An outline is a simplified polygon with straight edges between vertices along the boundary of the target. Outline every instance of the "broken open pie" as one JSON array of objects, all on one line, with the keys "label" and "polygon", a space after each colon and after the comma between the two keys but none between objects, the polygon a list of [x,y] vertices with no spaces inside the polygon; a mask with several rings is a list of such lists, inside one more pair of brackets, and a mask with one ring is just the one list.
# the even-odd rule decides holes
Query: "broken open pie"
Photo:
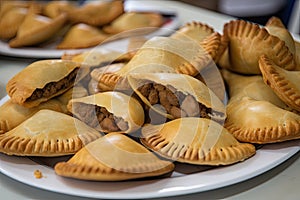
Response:
[{"label": "broken open pie", "polygon": [[68,107],[69,111],[73,113],[76,117],[90,126],[100,131],[108,133],[111,132],[117,132],[130,133],[135,131],[139,129],[144,123],[144,111],[142,107],[138,101],[132,97],[119,92],[105,92],[81,98],[73,99],[69,102]]},{"label": "broken open pie", "polygon": [[107,181],[115,181],[126,180],[163,175],[173,171],[174,165],[172,162],[161,160],[143,146],[123,134],[113,134],[111,133],[90,143],[74,155],[71,159],[66,162],[61,162],[55,165],[55,172],[61,176],[84,180]]},{"label": "broken open pie", "polygon": [[242,143],[238,142],[223,126],[211,120],[203,118],[181,118],[159,125],[147,125],[142,128],[142,135],[141,142],[147,147],[151,149],[158,154],[164,157],[180,162],[202,165],[226,165],[242,161],[254,155],[256,151],[254,146],[252,144]]},{"label": "broken open pie", "polygon": [[82,122],[68,115],[49,110],[41,110],[15,128],[5,133],[0,135],[0,152],[10,155],[29,156],[43,156],[47,157],[58,156],[73,154],[79,150],[85,145],[102,136],[99,132],[91,128]]},{"label": "broken open pie", "polygon": [[128,80],[131,87],[147,106],[155,111],[168,118],[173,119],[183,117],[202,117],[222,122],[226,117],[224,104],[220,100],[204,83],[190,76],[182,74],[166,73],[133,73],[128,75]]},{"label": "broken open pie", "polygon": [[89,73],[89,69],[81,64],[70,61],[62,60],[40,60],[42,61],[37,61],[31,64],[25,68],[8,81],[6,88],[8,95],[11,97],[12,101],[26,107],[33,107],[37,105],[63,93],[72,87],[73,87],[74,83],[80,80]]}]

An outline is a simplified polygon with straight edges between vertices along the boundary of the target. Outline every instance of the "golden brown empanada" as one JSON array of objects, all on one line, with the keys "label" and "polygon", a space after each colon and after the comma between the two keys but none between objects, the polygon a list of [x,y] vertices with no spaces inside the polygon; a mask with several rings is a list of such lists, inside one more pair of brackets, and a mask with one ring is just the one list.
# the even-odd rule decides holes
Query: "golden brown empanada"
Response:
[{"label": "golden brown empanada", "polygon": [[296,111],[300,112],[300,71],[288,71],[278,66],[270,59],[266,56],[264,55],[260,58],[259,63],[260,69],[262,73],[263,77],[265,83],[270,86],[280,99],[293,109],[298,110]]},{"label": "golden brown empanada", "polygon": [[129,90],[130,88],[126,79],[127,74],[134,73],[176,73],[185,74],[193,76],[197,75],[204,68],[211,63],[212,59],[209,52],[206,51],[212,49],[210,44],[214,44],[215,39],[207,38],[208,40],[203,41],[203,46],[191,39],[189,40],[183,40],[167,37],[154,37],[149,40],[139,49],[131,60],[120,70],[114,73],[108,73],[100,74],[99,80],[99,84],[104,85],[112,90],[116,89],[123,90]]},{"label": "golden brown empanada", "polygon": [[62,41],[58,44],[56,48],[59,49],[75,49],[92,47],[98,45],[106,40],[109,36],[110,35],[106,34],[102,31],[96,27],[91,26],[87,24],[81,23],[80,23],[71,27],[69,31],[67,32]]},{"label": "golden brown empanada", "polygon": [[249,97],[243,97],[242,99],[234,101],[229,102],[227,106],[227,118],[225,124],[225,128],[227,128],[229,132],[233,134],[239,141],[246,142],[262,144],[280,142],[289,140],[300,139],[300,116],[292,112],[282,109],[271,103],[267,101],[255,100]]},{"label": "golden brown empanada", "polygon": [[69,102],[68,106],[68,110],[79,119],[97,130],[108,133],[111,132],[115,132],[130,133],[135,131],[139,129],[144,123],[144,111],[142,107],[138,101],[132,97],[119,92],[105,92],[81,98],[73,99]]},{"label": "golden brown empanada", "polygon": [[84,147],[78,152],[67,162],[61,162],[55,165],[55,172],[61,176],[84,180],[107,181],[116,181],[133,179],[163,175],[173,171],[174,165],[172,162],[161,160],[143,146],[123,134],[108,134],[101,138],[100,138]]},{"label": "golden brown empanada", "polygon": [[63,93],[72,87],[73,87],[74,83],[80,80],[89,73],[89,68],[81,64],[70,61],[62,60],[42,60],[34,62],[25,68],[8,81],[6,88],[8,95],[11,97],[12,101],[26,107],[33,107],[37,105]]},{"label": "golden brown empanada", "polygon": [[280,18],[273,16],[267,22],[265,26],[266,29],[270,34],[275,36],[284,41],[291,53],[295,55],[295,45],[294,40],[292,36],[285,26],[282,22]]},{"label": "golden brown empanada", "polygon": [[9,41],[9,46],[13,48],[19,47],[36,45],[46,41],[55,36],[62,28],[66,22],[68,17],[64,14],[62,14],[57,17],[53,19],[38,14],[30,13],[25,17],[25,18],[23,22],[20,26],[18,30],[17,34],[15,38]]},{"label": "golden brown empanada", "polygon": [[241,20],[234,20],[230,22],[225,24],[223,31],[224,32],[222,41],[228,42],[227,48],[222,55],[218,63],[220,67],[225,68],[232,71],[244,74],[260,74],[259,66],[258,61],[261,55],[265,54],[273,60],[278,65],[288,70],[292,70],[296,68],[296,65],[293,53],[289,49],[285,44],[285,42],[279,39],[279,38],[268,33],[266,29],[260,27],[256,24],[248,22]]},{"label": "golden brown empanada", "polygon": [[265,84],[261,75],[246,76],[230,72],[230,71],[223,69],[221,72],[228,86],[229,100],[229,102],[242,99],[244,97],[248,97],[255,100],[263,101],[267,101],[281,108],[286,110],[290,110],[286,104],[279,98],[269,86]]},{"label": "golden brown empanada", "polygon": [[115,1],[109,1],[105,2],[97,1],[87,3],[82,6],[72,9],[67,12],[69,17],[70,21],[75,24],[78,23],[83,23],[88,24],[94,26],[101,26],[107,24],[111,22],[123,13],[124,11],[123,1],[117,0],[113,0]]},{"label": "golden brown empanada", "polygon": [[141,142],[147,147],[151,149],[158,154],[164,157],[180,162],[202,165],[226,165],[242,161],[254,155],[256,151],[254,146],[250,144],[238,142],[223,126],[211,120],[203,118],[181,118],[159,125],[150,125],[142,127],[142,135]]},{"label": "golden brown empanada", "polygon": [[112,23],[108,25],[103,27],[103,31],[108,33],[111,34],[115,34],[120,33],[126,31],[134,30],[137,32],[130,31],[131,34],[138,33],[146,33],[151,32],[157,30],[156,28],[162,26],[163,22],[163,17],[158,13],[144,13],[130,12],[126,12],[120,16],[116,19],[112,21]]},{"label": "golden brown empanada", "polygon": [[1,20],[3,16],[10,10],[16,8],[28,8],[32,3],[33,2],[27,1],[19,1],[15,0],[11,1],[5,0],[7,1],[2,0],[4,1],[0,1],[0,18]]},{"label": "golden brown empanada", "polygon": [[85,145],[101,137],[101,134],[80,121],[68,115],[49,110],[41,110],[15,128],[5,133],[0,135],[0,152],[10,155],[29,156],[40,156],[49,157],[73,154],[79,150]]},{"label": "golden brown empanada", "polygon": [[127,76],[130,85],[135,92],[148,107],[168,118],[173,119],[183,117],[200,117],[212,119],[223,123],[226,117],[224,104],[220,100],[204,83],[190,76],[182,74],[166,73],[132,73]]}]

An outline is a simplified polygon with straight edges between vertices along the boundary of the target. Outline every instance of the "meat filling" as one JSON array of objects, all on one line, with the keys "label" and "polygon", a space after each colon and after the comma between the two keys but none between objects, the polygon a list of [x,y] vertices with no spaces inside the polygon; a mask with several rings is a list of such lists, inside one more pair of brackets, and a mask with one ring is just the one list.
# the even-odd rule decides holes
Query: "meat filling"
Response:
[{"label": "meat filling", "polygon": [[209,114],[212,114],[212,109],[208,108],[202,104],[196,101],[196,99],[191,95],[186,95],[179,91],[176,91],[175,87],[169,86],[164,86],[160,84],[152,83],[148,83],[138,88],[143,96],[147,98],[151,105],[157,104],[161,104],[164,108],[168,114],[172,115],[174,118],[187,117],[199,117],[211,119],[210,118]]},{"label": "meat filling", "polygon": [[27,102],[36,100],[37,99],[50,97],[59,91],[64,89],[69,88],[69,86],[74,84],[78,70],[80,69],[76,68],[66,77],[63,79],[57,82],[51,82],[45,85],[45,87],[41,89],[41,88],[36,89],[28,99],[26,100]]},{"label": "meat filling", "polygon": [[106,108],[89,104],[79,103],[74,106],[75,111],[76,115],[79,119],[87,124],[92,127],[95,128],[100,125],[101,129],[105,132],[124,131],[128,129],[128,123],[124,121],[121,117],[117,117],[110,113]]}]

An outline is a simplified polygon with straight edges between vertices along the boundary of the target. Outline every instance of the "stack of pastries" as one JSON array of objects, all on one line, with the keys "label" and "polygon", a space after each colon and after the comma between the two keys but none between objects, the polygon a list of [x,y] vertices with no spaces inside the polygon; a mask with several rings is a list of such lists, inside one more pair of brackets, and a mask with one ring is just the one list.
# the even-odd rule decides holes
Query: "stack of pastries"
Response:
[{"label": "stack of pastries", "polygon": [[[10,99],[0,107],[0,152],[14,156],[35,156],[52,157],[66,155],[71,155],[70,159],[58,162],[54,168],[57,175],[85,180],[108,181],[115,181],[157,176],[173,173],[177,163],[196,165],[221,166],[241,162],[255,155],[256,145],[300,139],[300,122],[299,107],[300,92],[298,84],[300,78],[299,67],[299,44],[292,38],[279,19],[273,17],[265,27],[241,20],[235,20],[225,24],[223,34],[218,33],[209,25],[198,22],[191,22],[184,25],[178,30],[168,37],[154,37],[148,40],[137,39],[137,45],[125,53],[113,52],[90,51],[75,55],[64,55],[60,60],[43,60],[32,63],[12,78],[8,83],[6,88]],[[225,92],[224,79],[228,87],[228,104]]]},{"label": "stack of pastries", "polygon": [[14,48],[33,46],[51,45],[58,49],[75,49],[93,47],[105,42],[117,39],[125,36],[118,33],[129,31],[127,35],[141,34],[141,28],[145,28],[142,33],[154,31],[165,23],[165,19],[161,14],[153,12],[124,12],[123,0],[115,0],[113,1],[93,1],[82,5],[78,5],[69,1],[51,1],[47,2],[37,1],[0,1],[0,39],[8,43],[9,47]]}]

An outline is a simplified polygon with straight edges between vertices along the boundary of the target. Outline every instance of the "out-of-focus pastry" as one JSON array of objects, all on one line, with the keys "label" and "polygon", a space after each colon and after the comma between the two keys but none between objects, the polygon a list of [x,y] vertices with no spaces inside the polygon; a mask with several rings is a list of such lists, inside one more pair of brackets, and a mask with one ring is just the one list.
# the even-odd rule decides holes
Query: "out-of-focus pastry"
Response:
[{"label": "out-of-focus pastry", "polygon": [[141,142],[147,147],[161,156],[180,162],[201,165],[226,165],[242,161],[254,155],[256,151],[254,146],[251,144],[238,142],[223,126],[211,120],[203,118],[181,118],[165,123],[167,124],[153,125],[147,125],[142,128],[142,135]]},{"label": "out-of-focus pastry", "polygon": [[107,134],[107,135],[87,145],[74,155],[71,159],[66,162],[61,162],[55,165],[55,172],[61,176],[84,180],[107,181],[117,181],[141,178],[159,176],[172,172],[174,168],[174,164],[170,161],[162,160],[157,157],[151,152],[143,146],[123,134]]},{"label": "out-of-focus pastry", "polygon": [[15,8],[11,9],[1,18],[0,23],[0,38],[3,39],[10,39],[16,36],[18,30],[28,12],[28,9],[24,8]]},{"label": "out-of-focus pastry", "polygon": [[59,1],[51,1],[47,3],[46,4],[43,8],[43,14],[51,18],[56,18],[58,16],[62,13],[66,13],[76,8],[74,4],[73,4],[69,1],[61,0]]},{"label": "out-of-focus pastry", "polygon": [[82,122],[68,115],[49,110],[41,110],[12,130],[0,135],[0,152],[10,155],[27,156],[40,156],[49,157],[73,154],[79,150],[85,145],[93,141],[102,136],[99,132],[91,128]]},{"label": "out-of-focus pastry", "polygon": [[246,74],[261,74],[259,67],[258,60],[262,54],[266,54],[271,59],[278,65],[288,70],[294,70],[296,67],[295,59],[293,54],[282,40],[277,37],[272,35],[264,28],[259,27],[259,25],[241,20],[234,20],[224,25],[224,32],[222,41],[227,43],[227,47],[220,59],[218,63],[220,67],[239,73]]},{"label": "out-of-focus pastry", "polygon": [[131,33],[132,34],[136,33],[144,34],[157,30],[158,27],[162,26],[163,22],[164,22],[163,17],[158,13],[142,13],[130,12],[126,12],[113,21],[112,22],[112,23],[108,25],[103,27],[104,31],[110,34],[115,34],[120,33],[126,31],[130,31],[129,34]]},{"label": "out-of-focus pastry", "polygon": [[88,24],[94,26],[101,26],[107,24],[111,22],[118,17],[124,12],[124,8],[123,1],[117,0],[113,0],[115,1],[110,1],[104,2],[98,1],[90,2],[74,9],[69,10],[68,13],[69,18],[71,22],[75,24],[78,23],[83,23]]},{"label": "out-of-focus pastry", "polygon": [[28,8],[32,2],[28,1],[0,1],[0,19],[2,19],[5,14],[10,10],[16,8]]},{"label": "out-of-focus pastry", "polygon": [[47,41],[51,38],[55,36],[62,28],[66,22],[67,18],[65,14],[62,14],[57,17],[53,19],[38,14],[30,13],[25,18],[23,22],[20,26],[18,30],[17,34],[15,38],[9,41],[9,46],[13,48],[26,46],[30,46],[40,44]]},{"label": "out-of-focus pastry", "polygon": [[298,71],[300,71],[300,42],[296,41],[295,42],[295,47],[296,55],[295,53],[297,64],[297,66],[295,70]]},{"label": "out-of-focus pastry", "polygon": [[300,71],[289,71],[282,68],[278,66],[270,59],[266,56],[264,55],[260,58],[259,63],[260,68],[265,83],[270,86],[280,99],[293,109],[298,110],[296,111],[300,112]]},{"label": "out-of-focus pastry", "polygon": [[111,132],[115,132],[130,133],[135,131],[139,129],[144,123],[144,111],[142,107],[138,101],[132,97],[119,92],[103,92],[81,98],[73,99],[69,102],[68,107],[69,111],[75,116],[82,121],[99,131],[108,133]]},{"label": "out-of-focus pastry", "polygon": [[93,47],[105,41],[109,36],[109,35],[105,33],[96,27],[88,25],[89,24],[80,23],[71,27],[70,29],[63,38],[63,40],[58,44],[56,48],[59,49],[75,49]]},{"label": "out-of-focus pastry", "polygon": [[135,92],[148,107],[159,113],[169,119],[174,119],[184,117],[201,117],[215,120],[219,122],[224,122],[226,116],[224,104],[220,100],[204,83],[190,76],[182,74],[166,73],[133,73],[128,75],[128,82]]},{"label": "out-of-focus pastry", "polygon": [[12,101],[26,107],[33,107],[38,105],[42,102],[44,102],[63,93],[69,89],[74,86],[74,83],[80,80],[89,73],[89,68],[81,64],[70,61],[58,60],[42,60],[34,62],[25,68],[8,81],[6,88],[8,95],[11,97]]}]

